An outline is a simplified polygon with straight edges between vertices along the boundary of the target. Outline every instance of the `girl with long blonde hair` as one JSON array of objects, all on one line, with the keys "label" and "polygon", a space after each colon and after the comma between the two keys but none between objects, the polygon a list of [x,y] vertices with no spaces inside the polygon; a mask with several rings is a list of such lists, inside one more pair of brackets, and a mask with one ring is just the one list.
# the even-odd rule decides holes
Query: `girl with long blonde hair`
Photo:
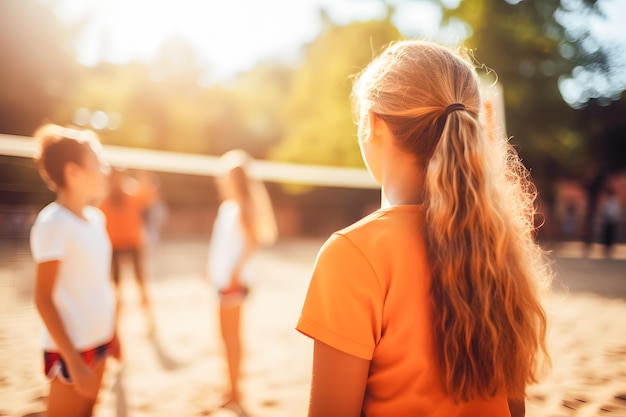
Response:
[{"label": "girl with long blonde hair", "polygon": [[240,327],[242,305],[248,293],[250,284],[254,278],[254,254],[259,247],[273,244],[277,237],[277,229],[271,201],[263,183],[250,177],[248,171],[251,158],[246,152],[239,148],[226,153],[220,158],[223,174],[218,177],[218,188],[220,192],[221,200],[213,227],[208,258],[208,277],[218,292],[220,305],[219,310],[220,325],[225,351],[229,377],[229,390],[221,407],[235,411],[238,416],[245,417],[246,413],[241,404],[241,395],[239,387],[240,368],[242,353]]},{"label": "girl with long blonde hair", "polygon": [[534,189],[527,172],[510,144],[484,123],[479,79],[471,62],[462,53],[430,41],[406,40],[393,43],[357,76],[352,93],[358,124],[359,145],[367,168],[382,188],[382,208],[329,238],[319,252],[297,330],[315,339],[309,416],[478,416],[485,417],[524,416],[525,385],[539,381],[544,364],[550,364],[546,348],[546,315],[541,305],[540,292],[548,286],[551,274],[544,253],[534,240]]}]

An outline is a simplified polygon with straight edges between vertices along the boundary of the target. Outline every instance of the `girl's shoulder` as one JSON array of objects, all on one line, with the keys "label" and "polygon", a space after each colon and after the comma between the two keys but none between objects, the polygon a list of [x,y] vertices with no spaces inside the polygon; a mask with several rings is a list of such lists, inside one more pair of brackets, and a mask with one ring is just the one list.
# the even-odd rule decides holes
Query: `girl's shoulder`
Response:
[{"label": "girl's shoulder", "polygon": [[105,222],[105,215],[103,211],[99,208],[94,206],[87,206],[84,211],[84,216],[91,222],[96,222],[101,223]]},{"label": "girl's shoulder", "polygon": [[223,201],[219,205],[218,209],[218,213],[222,215],[227,215],[229,214],[234,215],[239,213],[240,209],[239,205],[235,200],[231,199],[227,199]]},{"label": "girl's shoulder", "polygon": [[31,238],[36,240],[38,239],[53,235],[62,235],[71,225],[71,220],[67,215],[64,208],[60,205],[53,202],[44,207],[38,214],[31,228]]},{"label": "girl's shoulder", "polygon": [[[56,227],[65,228],[77,223],[82,224],[84,220],[77,221],[78,217],[56,202],[53,202],[44,207],[38,214],[33,225],[36,228],[43,228]],[[99,208],[92,206],[86,206],[82,213],[89,224],[105,224],[105,218],[104,214]]]},{"label": "girl's shoulder", "polygon": [[358,235],[363,234],[367,235],[376,231],[381,232],[388,231],[394,235],[400,232],[407,232],[413,235],[417,230],[414,226],[415,223],[420,223],[423,218],[423,207],[415,205],[413,206],[397,206],[379,209],[365,216],[359,220],[336,233],[347,235]]},{"label": "girl's shoulder", "polygon": [[419,206],[398,206],[394,207],[379,209],[345,228],[334,233],[343,237],[368,258],[381,258],[380,254],[400,250],[410,253],[420,247],[420,243],[423,239],[423,227],[424,217],[423,208]]},{"label": "girl's shoulder", "polygon": [[238,202],[234,199],[224,199],[219,205],[220,210],[221,209],[228,210],[238,210],[239,206]]},{"label": "girl's shoulder", "polygon": [[61,222],[65,218],[64,214],[64,210],[62,206],[55,202],[52,202],[43,208],[38,214],[35,221],[35,224],[50,223]]}]

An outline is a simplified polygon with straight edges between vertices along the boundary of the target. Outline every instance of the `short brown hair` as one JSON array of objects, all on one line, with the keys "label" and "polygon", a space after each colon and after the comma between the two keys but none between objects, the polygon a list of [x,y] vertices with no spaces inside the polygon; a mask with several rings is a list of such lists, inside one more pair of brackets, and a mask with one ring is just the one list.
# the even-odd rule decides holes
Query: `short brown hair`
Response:
[{"label": "short brown hair", "polygon": [[94,151],[94,144],[99,144],[96,136],[94,132],[87,130],[82,131],[68,128],[53,124],[45,124],[36,130],[34,137],[39,143],[39,151],[35,159],[37,163],[39,172],[42,178],[52,191],[65,187],[66,181],[64,171],[66,164],[71,162],[82,166],[88,150]]}]

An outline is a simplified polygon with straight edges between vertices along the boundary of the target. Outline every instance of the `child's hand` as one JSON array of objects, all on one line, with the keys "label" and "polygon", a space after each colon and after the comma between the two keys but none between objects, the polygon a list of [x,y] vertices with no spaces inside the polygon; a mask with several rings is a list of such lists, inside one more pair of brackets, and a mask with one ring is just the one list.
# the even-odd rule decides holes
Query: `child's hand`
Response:
[{"label": "child's hand", "polygon": [[[68,370],[76,391],[82,396],[88,399],[96,400],[100,386],[100,382],[95,372],[81,360],[70,366],[68,363]],[[94,362],[93,369],[103,365],[103,358]]]}]

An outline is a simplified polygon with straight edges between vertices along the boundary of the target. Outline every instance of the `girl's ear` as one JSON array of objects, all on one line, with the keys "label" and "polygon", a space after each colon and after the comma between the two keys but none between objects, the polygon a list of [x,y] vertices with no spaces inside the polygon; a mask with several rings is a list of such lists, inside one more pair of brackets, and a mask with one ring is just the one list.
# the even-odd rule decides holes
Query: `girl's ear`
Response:
[{"label": "girl's ear", "polygon": [[64,170],[65,180],[66,184],[73,181],[79,176],[81,169],[79,165],[74,162],[67,162],[65,165]]},{"label": "girl's ear", "polygon": [[372,141],[379,140],[381,136],[384,125],[385,122],[374,112],[370,109],[368,112],[368,120],[370,132],[368,139],[368,141]]}]

